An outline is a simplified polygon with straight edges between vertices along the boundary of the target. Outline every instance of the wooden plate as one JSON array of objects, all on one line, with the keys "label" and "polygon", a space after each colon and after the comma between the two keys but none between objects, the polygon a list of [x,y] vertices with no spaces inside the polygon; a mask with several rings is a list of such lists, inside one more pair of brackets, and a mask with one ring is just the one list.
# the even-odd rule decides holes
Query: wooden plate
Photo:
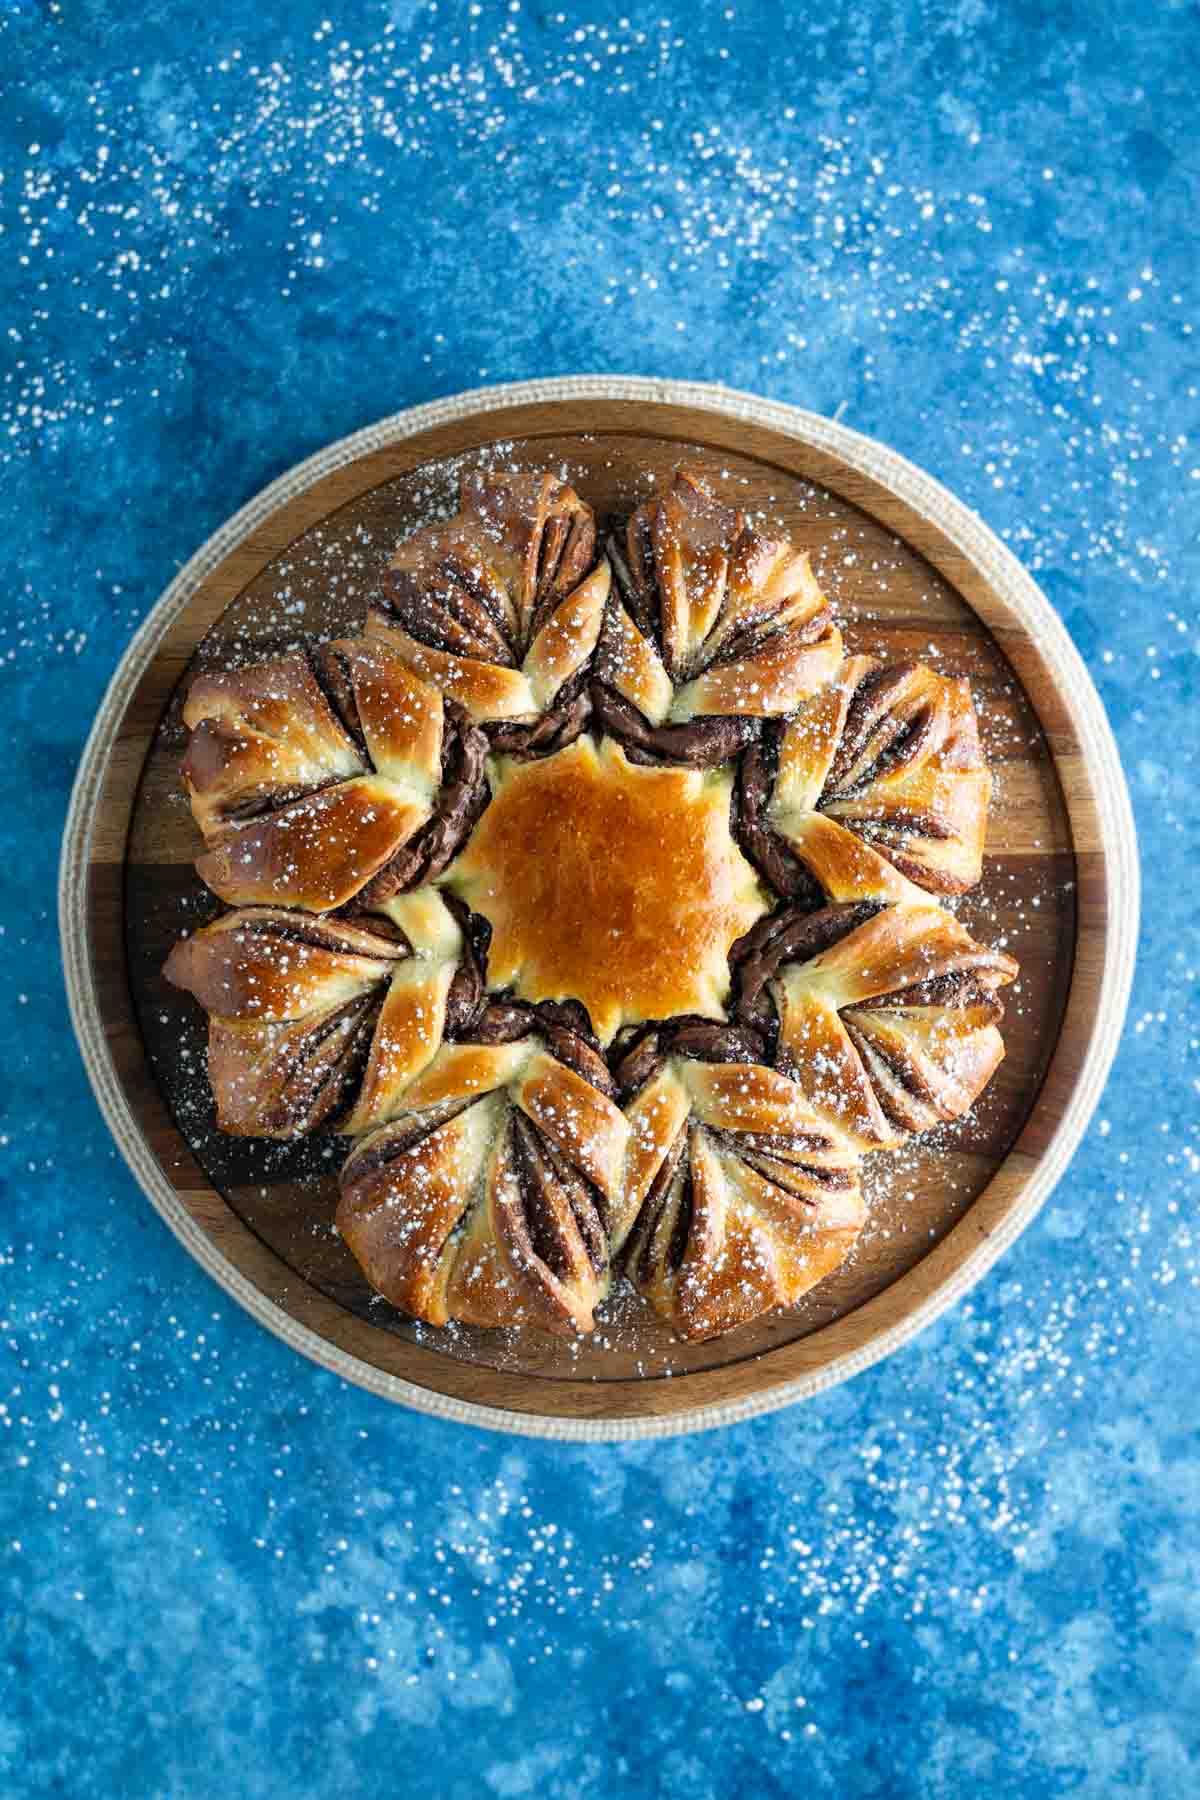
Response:
[{"label": "wooden plate", "polygon": [[[1052,609],[1002,544],[944,489],[890,451],[825,419],[726,390],[632,379],[576,378],[483,391],[412,410],[331,447],[273,484],[220,530],[171,584],[123,658],[85,751],[66,833],[60,903],[69,995],[86,1065],[115,1138],[148,1195],[195,1257],[260,1320],[314,1359],[379,1393],[435,1413],[520,1432],[575,1438],[628,1437],[690,1429],[740,1418],[817,1392],[899,1346],[967,1289],[1031,1219],[1067,1163],[1098,1098],[1126,1006],[1137,926],[1137,846],[1115,748],[1091,681]],[[199,1013],[159,977],[169,943],[210,905],[190,866],[198,843],[178,782],[180,680],[191,667],[270,654],[302,632],[352,629],[376,571],[398,537],[452,503],[459,472],[478,460],[563,470],[601,513],[623,509],[683,457],[712,467],[738,503],[771,516],[807,547],[853,648],[924,658],[972,678],[996,784],[984,884],[957,909],[978,937],[1018,955],[1023,974],[1007,1005],[1007,1060],[971,1120],[898,1156],[869,1159],[871,1222],[854,1257],[799,1306],[711,1344],[680,1346],[631,1294],[615,1300],[597,1339],[573,1345],[539,1336],[421,1328],[373,1298],[332,1226],[339,1144],[331,1138],[296,1148],[223,1138],[213,1130]]]}]

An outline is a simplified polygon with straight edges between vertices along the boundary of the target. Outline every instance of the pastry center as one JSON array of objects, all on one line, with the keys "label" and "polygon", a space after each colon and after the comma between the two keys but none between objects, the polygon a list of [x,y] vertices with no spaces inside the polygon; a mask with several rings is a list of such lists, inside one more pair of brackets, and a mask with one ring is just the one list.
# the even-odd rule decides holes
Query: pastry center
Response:
[{"label": "pastry center", "polygon": [[487,970],[491,989],[508,988],[527,1001],[577,999],[586,1006],[599,1038],[607,1044],[624,1024],[690,1013],[722,1019],[729,991],[729,948],[769,907],[754,871],[734,842],[729,829],[731,774],[632,765],[614,742],[584,738],[543,761],[498,759],[489,766],[493,798],[467,847],[445,879],[494,928]]}]

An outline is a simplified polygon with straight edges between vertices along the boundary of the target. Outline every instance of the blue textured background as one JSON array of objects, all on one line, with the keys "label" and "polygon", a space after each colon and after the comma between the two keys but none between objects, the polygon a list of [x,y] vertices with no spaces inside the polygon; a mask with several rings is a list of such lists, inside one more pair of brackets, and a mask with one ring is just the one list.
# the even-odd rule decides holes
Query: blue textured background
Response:
[{"label": "blue textured background", "polygon": [[[1190,1796],[1200,1787],[1198,1277],[1190,1213],[1197,1186],[1197,739],[1200,510],[1196,341],[1200,19],[1181,0],[921,0],[643,7],[251,0],[124,7],[0,0],[0,523],[7,577],[0,609],[3,1278],[0,1290],[0,1788],[5,1794],[561,1796]],[[842,416],[930,468],[982,512],[1038,574],[1092,668],[1123,746],[1149,875],[1142,957],[1126,1040],[1100,1115],[1053,1204],[973,1298],[893,1361],[803,1409],[695,1441],[577,1450],[502,1439],[407,1416],[309,1367],[248,1320],[178,1249],[109,1147],[64,1016],[52,907],[58,840],[73,768],[102,689],[131,631],[182,560],[238,503],[308,451],[395,408],[488,380],[595,369],[716,378]]]}]

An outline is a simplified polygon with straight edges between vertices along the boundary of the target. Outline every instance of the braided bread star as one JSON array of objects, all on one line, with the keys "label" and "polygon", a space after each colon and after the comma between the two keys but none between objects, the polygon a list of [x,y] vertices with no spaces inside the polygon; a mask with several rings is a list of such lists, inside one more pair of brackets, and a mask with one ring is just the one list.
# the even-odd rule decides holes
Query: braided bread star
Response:
[{"label": "braided bread star", "polygon": [[530,1007],[499,1002],[488,1006],[471,1032],[474,1041],[447,1043],[405,1092],[405,1112],[354,1148],[342,1172],[337,1225],[373,1287],[402,1310],[436,1325],[455,1319],[484,1326],[532,1325],[556,1333],[592,1330],[594,1306],[608,1290],[610,1229],[629,1132],[605,1064],[576,1008]]},{"label": "braided bread star", "polygon": [[761,1062],[762,1046],[753,1032],[697,1020],[680,1020],[652,1029],[635,1042],[615,1071],[626,1100],[630,1139],[620,1212],[614,1224],[614,1244],[625,1242],[625,1267],[634,1284],[683,1338],[704,1339],[719,1335],[777,1306],[790,1305],[845,1260],[864,1222],[858,1155],[845,1138],[810,1106],[798,1084]]},{"label": "braided bread star", "polygon": [[571,743],[591,712],[586,673],[600,632],[611,580],[607,561],[596,563],[594,515],[571,488],[550,474],[492,475],[476,472],[462,480],[459,512],[448,521],[418,531],[400,544],[368,613],[367,632],[392,646],[410,668],[462,705],[475,720],[486,724],[494,748],[513,754],[543,753]]},{"label": "braided bread star", "polygon": [[805,557],[790,542],[765,539],[739,511],[716,498],[704,473],[680,467],[670,488],[635,511],[620,543],[608,547],[617,583],[598,652],[592,701],[604,729],[623,743],[631,757],[707,766],[729,760],[756,732],[758,719],[786,714],[833,678],[841,660],[842,640]]},{"label": "braided bread star", "polygon": [[182,774],[208,851],[196,861],[197,873],[227,904],[295,907],[322,914],[355,900],[364,905],[432,878],[450,861],[487,799],[482,770],[487,743],[460,708],[416,676],[385,646],[362,638],[341,640],[273,662],[195,677],[182,714],[191,731]]},{"label": "braided bread star", "polygon": [[920,903],[928,891],[947,895],[966,891],[980,879],[991,780],[982,756],[974,707],[967,683],[910,663],[885,667],[872,657],[850,656],[841,667],[836,681],[804,702],[784,725],[772,727],[746,751],[740,772],[737,829],[742,848],[779,894],[813,905],[870,898]]},{"label": "braided bread star", "polygon": [[1012,957],[981,947],[949,913],[932,905],[883,907],[862,902],[833,906],[811,914],[788,909],[756,925],[734,949],[740,1017],[774,1046],[774,1063],[795,1081],[815,1113],[860,1150],[898,1147],[908,1136],[962,1116],[975,1101],[1005,1054],[997,1022],[1004,1012],[995,992],[1019,973]]},{"label": "braided bread star", "polygon": [[966,1112],[1003,1057],[998,991],[1018,973],[934,902],[978,882],[990,789],[969,688],[922,665],[848,656],[806,559],[789,541],[767,539],[696,470],[679,468],[598,561],[594,515],[572,488],[550,473],[469,474],[455,515],[399,545],[360,636],[193,681],[183,715],[191,733],[183,773],[205,847],[196,871],[231,911],[174,946],[164,973],[208,1012],[210,1078],[222,1131],[280,1140],[329,1129],[355,1140],[342,1172],[336,1224],[373,1288],[425,1322],[587,1331],[618,1267],[682,1337],[705,1340],[798,1299],[848,1256],[864,1223],[860,1159]]}]

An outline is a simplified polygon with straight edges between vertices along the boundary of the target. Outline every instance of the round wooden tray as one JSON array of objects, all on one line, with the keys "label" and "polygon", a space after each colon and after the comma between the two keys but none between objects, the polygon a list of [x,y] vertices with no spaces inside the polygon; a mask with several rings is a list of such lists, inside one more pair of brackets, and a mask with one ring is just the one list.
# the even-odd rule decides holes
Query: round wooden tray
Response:
[{"label": "round wooden tray", "polygon": [[[722,389],[628,378],[571,378],[472,393],[400,414],[323,451],[259,494],[198,552],[154,608],[119,666],[83,756],[65,837],[60,902],[68,992],[86,1064],[106,1119],[142,1187],[190,1251],[258,1319],[306,1355],[381,1394],[434,1413],[522,1433],[581,1439],[637,1437],[729,1422],[816,1393],[896,1348],[964,1293],[1031,1219],[1068,1162],[1099,1096],[1127,1003],[1137,925],[1138,870],[1132,819],[1113,740],[1089,677],[1052,609],[1003,545],[945,490],[894,453],[826,419]],[[199,1012],[159,976],[168,945],[207,908],[191,865],[198,841],[178,783],[180,681],[191,667],[271,655],[305,631],[352,630],[377,570],[400,535],[452,504],[460,472],[480,460],[563,471],[601,514],[624,510],[682,458],[711,467],[737,503],[771,517],[808,549],[852,648],[927,659],[972,679],[996,783],[984,884],[957,911],[982,941],[1007,946],[1023,965],[1006,1012],[1007,1059],[972,1118],[899,1156],[868,1160],[871,1223],[855,1256],[799,1306],[710,1344],[683,1346],[631,1295],[618,1300],[597,1339],[578,1344],[527,1335],[421,1328],[373,1298],[333,1228],[336,1140],[294,1147],[223,1138],[213,1129]]]}]

